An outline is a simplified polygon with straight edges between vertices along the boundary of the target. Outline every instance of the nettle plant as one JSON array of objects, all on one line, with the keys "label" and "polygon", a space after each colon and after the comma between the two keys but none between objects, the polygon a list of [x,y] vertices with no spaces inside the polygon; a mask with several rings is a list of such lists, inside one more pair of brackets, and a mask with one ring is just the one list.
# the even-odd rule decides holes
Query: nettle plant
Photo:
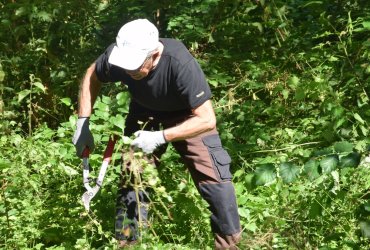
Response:
[{"label": "nettle plant", "polygon": [[[102,236],[106,241],[114,237],[110,234],[114,232],[115,200],[115,195],[119,186],[119,180],[122,173],[122,162],[130,161],[133,168],[128,174],[134,178],[134,188],[137,194],[143,190],[149,191],[150,199],[149,212],[150,210],[149,228],[141,236],[141,242],[139,248],[165,244],[188,244],[207,248],[212,242],[209,230],[209,214],[206,203],[200,198],[196,189],[192,182],[189,174],[171,146],[162,157],[159,169],[150,164],[141,152],[129,153],[131,139],[123,134],[125,116],[128,111],[128,100],[129,96],[127,92],[120,92],[119,82],[116,84],[117,92],[112,91],[110,87],[108,95],[103,95],[98,98],[94,106],[94,113],[90,119],[90,125],[97,147],[90,157],[91,166],[99,166],[102,159],[102,153],[110,136],[114,135],[118,137],[118,142],[116,146],[112,164],[112,171],[108,171],[104,184],[99,194],[94,198],[92,206],[93,216],[89,213],[82,213],[83,217],[89,222],[85,231],[86,236],[93,232],[98,234],[85,238],[78,242],[94,247],[102,243]],[[68,126],[74,127],[77,117],[71,116]],[[92,178],[98,174],[98,168],[91,172]],[[65,105],[71,105],[70,100],[64,100]],[[60,128],[60,132],[66,128]],[[175,247],[181,249],[179,245]]]},{"label": "nettle plant", "polygon": [[[142,154],[138,152],[133,155],[127,154],[131,138],[126,137],[123,133],[128,96],[126,92],[119,92],[100,96],[95,105],[95,111],[91,118],[91,130],[95,137],[96,149],[90,156],[91,171],[89,176],[93,179],[97,177],[101,164],[103,152],[110,136],[114,135],[120,138],[115,148],[112,162],[107,172],[103,186],[91,203],[90,212],[85,212],[80,196],[85,192],[82,181],[82,162],[75,154],[75,149],[71,142],[75,127],[77,116],[73,115],[56,130],[52,130],[45,125],[34,129],[31,136],[23,136],[17,131],[0,137],[0,143],[2,150],[0,154],[1,199],[0,212],[0,231],[3,236],[0,242],[1,249],[100,249],[103,245],[109,249],[115,248],[117,244],[114,237],[115,198],[121,173],[122,157],[129,158],[137,166],[132,173],[135,177],[135,190],[149,189],[151,194],[149,230],[143,234],[138,249],[147,248],[153,249],[157,247],[183,249],[194,249],[190,245],[201,246],[205,249],[211,244],[207,208],[198,195],[189,175],[171,148],[163,157],[163,167],[158,169],[146,162]],[[60,101],[70,110],[74,110],[74,105],[69,98],[64,98]],[[137,173],[140,166],[143,170],[142,174]]]}]

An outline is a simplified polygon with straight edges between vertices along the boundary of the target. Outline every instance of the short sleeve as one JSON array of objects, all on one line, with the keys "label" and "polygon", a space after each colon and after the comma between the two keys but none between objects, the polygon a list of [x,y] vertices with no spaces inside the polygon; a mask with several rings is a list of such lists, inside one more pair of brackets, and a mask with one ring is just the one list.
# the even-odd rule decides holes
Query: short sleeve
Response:
[{"label": "short sleeve", "polygon": [[207,82],[204,74],[197,61],[193,58],[185,64],[180,71],[176,80],[176,84],[181,97],[184,102],[192,109],[197,107],[201,105],[206,101],[210,99],[212,95],[210,88]]},{"label": "short sleeve", "polygon": [[113,65],[108,62],[109,56],[115,44],[111,44],[96,60],[95,62],[96,66],[96,74],[99,80],[104,83],[109,82],[116,82],[121,80],[122,70],[121,70],[117,67]]}]

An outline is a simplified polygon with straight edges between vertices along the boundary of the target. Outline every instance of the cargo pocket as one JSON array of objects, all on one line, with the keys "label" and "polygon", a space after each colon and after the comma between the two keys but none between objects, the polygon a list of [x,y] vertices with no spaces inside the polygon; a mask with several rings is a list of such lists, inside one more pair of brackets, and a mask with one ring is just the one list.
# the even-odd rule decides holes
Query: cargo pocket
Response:
[{"label": "cargo pocket", "polygon": [[216,175],[220,177],[220,180],[226,181],[227,180],[231,180],[232,178],[231,171],[230,173],[230,168],[231,158],[228,153],[225,149],[223,149],[220,138],[219,138],[218,134],[213,134],[215,135],[209,135],[202,138],[202,140],[206,147],[207,147],[211,157],[214,169],[216,170]]}]

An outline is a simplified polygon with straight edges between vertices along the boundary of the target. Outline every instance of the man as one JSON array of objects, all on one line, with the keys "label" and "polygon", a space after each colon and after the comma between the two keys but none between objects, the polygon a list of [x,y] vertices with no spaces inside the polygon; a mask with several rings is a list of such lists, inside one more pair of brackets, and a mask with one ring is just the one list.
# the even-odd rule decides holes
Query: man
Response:
[{"label": "man", "polygon": [[[73,139],[79,158],[86,146],[92,151],[94,147],[93,137],[89,129],[89,118],[92,113],[92,108],[101,86],[101,82],[113,82],[120,81],[127,86],[131,96],[124,134],[128,136],[135,135],[131,148],[142,150],[146,154],[157,159],[164,153],[166,144],[170,142],[181,156],[187,167],[201,196],[208,202],[211,213],[211,222],[212,230],[215,236],[215,249],[236,249],[236,244],[240,239],[241,230],[232,178],[229,168],[231,160],[227,152],[223,148],[216,127],[216,120],[213,108],[210,100],[211,92],[204,75],[199,65],[182,43],[173,39],[159,39],[157,28],[146,19],[139,19],[126,23],[120,30],[116,38],[116,42],[107,48],[87,70],[80,87],[78,117],[77,128]],[[127,185],[128,181],[122,180],[127,184],[119,190],[117,203],[116,236],[122,246],[132,243],[137,239],[138,215],[136,197],[133,188]],[[140,213],[143,220],[147,219],[146,205],[141,207]],[[141,203],[146,204],[148,200],[146,193],[142,192],[139,197]],[[147,125],[142,129],[138,121],[142,122]]]}]

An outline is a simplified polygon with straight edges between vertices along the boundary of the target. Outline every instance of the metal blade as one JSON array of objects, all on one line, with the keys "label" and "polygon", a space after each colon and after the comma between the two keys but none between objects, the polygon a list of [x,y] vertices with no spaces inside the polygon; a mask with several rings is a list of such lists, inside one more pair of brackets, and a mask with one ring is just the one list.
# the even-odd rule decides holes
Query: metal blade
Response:
[{"label": "metal blade", "polygon": [[98,192],[99,188],[100,187],[96,187],[92,188],[90,191],[86,191],[82,196],[81,199],[85,207],[86,211],[89,211],[90,203],[90,202],[96,194]]}]

